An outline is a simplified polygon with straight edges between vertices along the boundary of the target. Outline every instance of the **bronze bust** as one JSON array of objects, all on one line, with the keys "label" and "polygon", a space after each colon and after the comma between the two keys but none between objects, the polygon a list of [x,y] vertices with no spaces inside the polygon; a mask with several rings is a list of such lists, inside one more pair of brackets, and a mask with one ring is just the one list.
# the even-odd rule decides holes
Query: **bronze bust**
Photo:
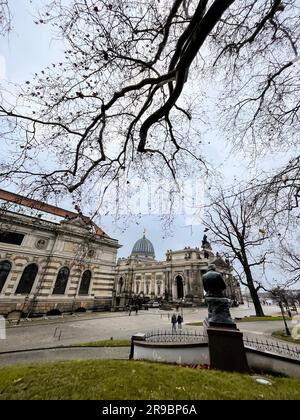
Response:
[{"label": "bronze bust", "polygon": [[207,273],[203,275],[203,285],[204,289],[207,294],[207,297],[224,297],[223,291],[226,289],[226,285],[224,280],[221,274],[217,272],[216,271],[216,267],[213,263],[208,266],[208,271]]}]

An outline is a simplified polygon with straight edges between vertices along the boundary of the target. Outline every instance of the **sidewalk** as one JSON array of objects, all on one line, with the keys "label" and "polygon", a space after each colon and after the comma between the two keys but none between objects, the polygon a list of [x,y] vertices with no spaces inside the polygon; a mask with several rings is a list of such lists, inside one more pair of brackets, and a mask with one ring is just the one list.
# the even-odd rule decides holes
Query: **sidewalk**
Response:
[{"label": "sidewalk", "polygon": [[19,364],[29,363],[50,362],[70,360],[109,359],[120,359],[129,360],[130,347],[92,347],[74,348],[68,347],[70,348],[61,348],[42,350],[33,350],[15,353],[4,354],[0,354],[0,367]]}]

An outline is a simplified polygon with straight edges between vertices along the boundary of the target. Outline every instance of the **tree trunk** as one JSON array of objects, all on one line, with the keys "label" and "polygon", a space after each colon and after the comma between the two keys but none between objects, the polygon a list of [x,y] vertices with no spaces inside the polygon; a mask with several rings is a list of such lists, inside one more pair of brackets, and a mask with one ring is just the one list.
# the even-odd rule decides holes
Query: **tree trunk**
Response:
[{"label": "tree trunk", "polygon": [[256,316],[262,317],[265,316],[259,299],[257,291],[254,285],[253,279],[251,271],[249,267],[244,267],[245,272],[248,286],[253,302],[255,308]]}]

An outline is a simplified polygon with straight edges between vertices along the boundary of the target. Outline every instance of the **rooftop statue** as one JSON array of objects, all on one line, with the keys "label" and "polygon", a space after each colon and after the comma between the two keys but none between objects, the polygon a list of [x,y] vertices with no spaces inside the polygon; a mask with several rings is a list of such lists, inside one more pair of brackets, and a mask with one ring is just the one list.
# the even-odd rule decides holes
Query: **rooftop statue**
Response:
[{"label": "rooftop statue", "polygon": [[211,246],[208,240],[207,239],[207,235],[204,234],[202,242],[202,248],[205,249],[210,249],[211,251]]}]

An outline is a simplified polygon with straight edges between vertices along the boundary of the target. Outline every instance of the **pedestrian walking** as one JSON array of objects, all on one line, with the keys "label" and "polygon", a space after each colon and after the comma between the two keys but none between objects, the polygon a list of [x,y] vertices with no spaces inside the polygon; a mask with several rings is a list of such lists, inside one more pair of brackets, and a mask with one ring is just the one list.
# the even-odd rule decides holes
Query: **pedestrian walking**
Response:
[{"label": "pedestrian walking", "polygon": [[183,317],[179,314],[177,317],[178,329],[180,329],[181,331],[182,327]]},{"label": "pedestrian walking", "polygon": [[175,332],[176,332],[177,317],[175,313],[172,315],[171,321],[172,325],[172,333]]},{"label": "pedestrian walking", "polygon": [[129,313],[128,313],[130,317],[131,315],[132,306],[130,304],[129,309]]},{"label": "pedestrian walking", "polygon": [[138,312],[138,305],[136,305],[135,308],[135,313],[137,316]]}]

